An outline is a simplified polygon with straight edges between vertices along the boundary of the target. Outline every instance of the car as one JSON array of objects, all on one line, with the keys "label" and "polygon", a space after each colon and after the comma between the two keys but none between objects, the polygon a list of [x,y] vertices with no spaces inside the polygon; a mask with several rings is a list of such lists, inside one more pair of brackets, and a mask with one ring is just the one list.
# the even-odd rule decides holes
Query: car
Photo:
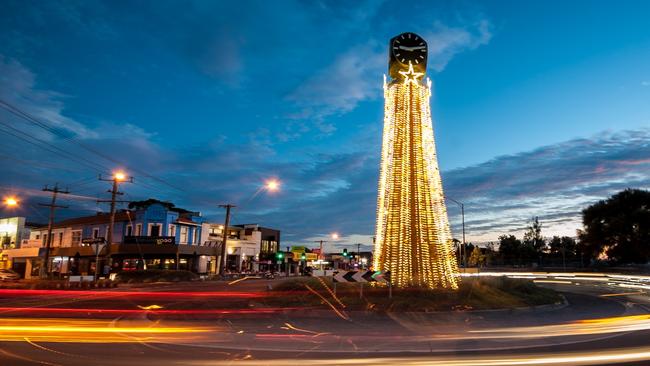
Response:
[{"label": "car", "polygon": [[0,281],[11,281],[18,280],[20,279],[20,275],[14,271],[7,269],[0,269]]}]

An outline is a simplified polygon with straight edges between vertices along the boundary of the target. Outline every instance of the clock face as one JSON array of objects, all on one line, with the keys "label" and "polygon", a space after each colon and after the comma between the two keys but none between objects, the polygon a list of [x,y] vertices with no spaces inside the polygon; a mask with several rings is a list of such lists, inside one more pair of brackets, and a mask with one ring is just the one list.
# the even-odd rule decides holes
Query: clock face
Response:
[{"label": "clock face", "polygon": [[410,61],[415,67],[421,64],[426,65],[427,53],[427,43],[420,37],[413,33],[404,33],[394,38],[390,47],[395,60],[408,67]]}]

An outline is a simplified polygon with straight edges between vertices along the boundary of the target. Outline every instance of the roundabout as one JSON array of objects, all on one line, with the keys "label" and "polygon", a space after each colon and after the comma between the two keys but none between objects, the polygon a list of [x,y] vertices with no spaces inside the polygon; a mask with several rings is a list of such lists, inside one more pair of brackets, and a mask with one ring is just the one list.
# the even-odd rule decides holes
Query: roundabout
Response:
[{"label": "roundabout", "polygon": [[[426,312],[392,312],[346,311],[343,318],[333,310],[295,307],[260,307],[260,300],[269,296],[268,285],[278,286],[282,281],[252,280],[229,285],[225,283],[163,284],[145,293],[138,288],[81,293],[77,291],[59,292],[54,296],[43,293],[0,293],[2,308],[0,358],[1,364],[28,365],[46,362],[63,365],[103,365],[107,359],[125,365],[137,365],[133,352],[121,352],[127,347],[164,364],[193,365],[225,365],[237,361],[244,364],[282,365],[298,362],[318,365],[391,364],[410,365],[439,364],[462,365],[531,365],[564,364],[568,365],[641,364],[650,360],[647,350],[650,331],[650,301],[644,289],[630,290],[629,286],[645,286],[643,277],[606,277],[596,275],[536,273],[524,276],[534,276],[539,285],[551,288],[563,295],[567,303],[500,310]],[[521,273],[499,273],[511,277],[522,277]],[[178,296],[181,286],[189,296]],[[87,312],[90,307],[103,309],[95,312]]]}]

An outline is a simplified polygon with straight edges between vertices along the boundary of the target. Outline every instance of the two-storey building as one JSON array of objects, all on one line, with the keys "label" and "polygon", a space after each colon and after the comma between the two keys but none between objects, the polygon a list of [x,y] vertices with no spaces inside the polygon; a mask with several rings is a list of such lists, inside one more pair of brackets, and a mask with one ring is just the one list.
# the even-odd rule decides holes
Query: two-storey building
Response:
[{"label": "two-storey building", "polygon": [[[105,264],[104,259],[109,253],[112,265],[111,271],[153,269],[182,269],[202,273],[215,273],[219,253],[216,247],[201,241],[203,219],[200,213],[177,208],[172,204],[155,200],[138,202],[132,209],[116,211],[111,244],[106,243],[111,214],[105,213],[59,221],[53,225],[50,254],[50,268],[53,273],[93,274],[98,267],[101,273]],[[47,243],[48,226],[32,230],[27,246],[39,246],[42,252]],[[41,264],[32,262],[26,272],[35,273],[34,267]]]}]

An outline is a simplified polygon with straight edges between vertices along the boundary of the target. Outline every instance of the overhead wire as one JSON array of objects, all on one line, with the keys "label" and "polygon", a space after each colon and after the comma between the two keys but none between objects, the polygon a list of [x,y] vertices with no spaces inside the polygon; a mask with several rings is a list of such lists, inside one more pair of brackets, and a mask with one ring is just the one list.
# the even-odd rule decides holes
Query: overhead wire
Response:
[{"label": "overhead wire", "polygon": [[[55,135],[71,142],[73,142],[82,148],[100,157],[115,164],[127,166],[127,165],[100,151],[90,146],[71,135],[67,134],[63,135],[63,130],[59,128],[55,128],[44,123],[28,113],[13,105],[1,99],[0,100],[0,107],[21,118]],[[152,179],[180,191],[184,192],[186,191],[182,188],[170,183],[163,179],[150,174],[145,171],[133,167],[129,167],[129,169],[151,179]]]}]

